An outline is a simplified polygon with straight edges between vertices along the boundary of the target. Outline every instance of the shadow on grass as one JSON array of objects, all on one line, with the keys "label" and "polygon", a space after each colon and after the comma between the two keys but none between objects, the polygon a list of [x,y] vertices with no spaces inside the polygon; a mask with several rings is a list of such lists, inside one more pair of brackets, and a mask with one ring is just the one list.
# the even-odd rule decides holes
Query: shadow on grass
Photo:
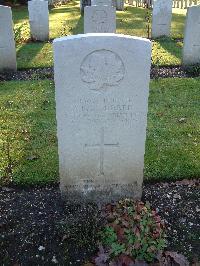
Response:
[{"label": "shadow on grass", "polygon": [[85,16],[81,15],[76,24],[75,27],[72,28],[71,32],[73,35],[80,34],[84,33],[84,17]]},{"label": "shadow on grass", "polygon": [[53,8],[50,12],[51,16],[53,14],[62,13],[66,13],[67,12],[72,13],[77,12],[78,8],[79,7],[75,7],[71,8],[70,6],[70,8],[66,6],[67,7],[59,8]]},{"label": "shadow on grass", "polygon": [[181,63],[182,53],[182,42],[174,40],[175,39],[167,38],[159,38],[161,39],[156,39],[156,42],[159,43],[162,48],[168,53],[174,57],[176,57]]},{"label": "shadow on grass", "polygon": [[171,35],[174,37],[179,38],[183,38],[184,33],[184,29],[186,17],[184,14],[174,14],[173,12],[172,16],[171,31]]},{"label": "shadow on grass", "polygon": [[146,29],[147,22],[146,24],[145,18],[147,10],[148,9],[143,8],[133,7],[127,6],[125,11],[121,12],[117,12],[117,31],[120,33],[137,36],[146,37],[147,37],[147,33]]},{"label": "shadow on grass", "polygon": [[14,23],[19,23],[25,21],[23,20],[28,20],[29,16],[28,15],[28,7],[26,6],[20,6],[18,7],[14,7],[12,8],[13,20]]},{"label": "shadow on grass", "polygon": [[[22,184],[26,185],[51,183],[57,181],[58,173],[58,155],[57,148],[56,127],[55,110],[54,85],[48,80],[42,81],[29,81],[23,82],[15,81],[4,83],[1,88],[0,93],[0,103],[2,107],[2,113],[3,121],[1,127],[0,141],[5,142],[5,136],[9,136],[10,142],[10,152],[11,160],[13,163],[13,180],[15,184]],[[4,170],[7,163],[6,154],[3,152],[0,164],[0,172]],[[12,99],[13,103],[11,106],[6,103]]]},{"label": "shadow on grass", "polygon": [[[52,58],[52,49],[50,49],[51,45],[50,43],[40,42],[36,42],[32,43],[27,43],[20,45],[18,45],[17,52],[17,58],[18,68],[21,69],[27,68],[42,67],[48,66],[51,64]],[[43,49],[43,53],[42,51]]]},{"label": "shadow on grass", "polygon": [[[152,10],[140,7],[126,6],[124,12],[117,12],[117,29],[121,32],[131,34],[138,36],[146,37],[147,35],[147,24],[146,20],[147,12],[148,10],[150,13],[150,21],[151,19]],[[173,13],[171,27],[171,36],[175,38],[183,38],[184,27],[185,21],[185,15],[183,14],[177,14]]]}]

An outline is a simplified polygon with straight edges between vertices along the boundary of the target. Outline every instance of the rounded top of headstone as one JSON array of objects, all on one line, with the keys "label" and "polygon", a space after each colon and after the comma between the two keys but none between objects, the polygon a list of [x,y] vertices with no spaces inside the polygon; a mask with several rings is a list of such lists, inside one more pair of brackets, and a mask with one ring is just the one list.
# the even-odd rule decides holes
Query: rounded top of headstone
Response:
[{"label": "rounded top of headstone", "polygon": [[91,38],[97,37],[106,38],[104,37],[115,39],[113,38],[119,39],[117,38],[131,39],[136,41],[140,41],[146,43],[144,42],[151,44],[151,41],[149,39],[135,36],[121,34],[109,33],[88,33],[86,34],[82,34],[67,36],[54,39],[53,43],[61,42],[64,41],[80,39]]}]

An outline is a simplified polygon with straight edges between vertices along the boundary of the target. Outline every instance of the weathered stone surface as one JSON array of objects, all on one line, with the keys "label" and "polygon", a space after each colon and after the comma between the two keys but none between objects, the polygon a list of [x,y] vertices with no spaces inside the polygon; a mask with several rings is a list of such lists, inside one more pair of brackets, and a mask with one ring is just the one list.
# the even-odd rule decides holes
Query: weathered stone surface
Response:
[{"label": "weathered stone surface", "polygon": [[115,0],[115,5],[113,5],[117,7],[115,8],[120,11],[123,11],[124,9],[124,0]]},{"label": "weathered stone surface", "polygon": [[154,0],[153,3],[152,25],[152,38],[155,38],[163,36],[170,36],[170,32],[172,15],[172,0],[165,0],[167,1],[161,0]]},{"label": "weathered stone surface", "polygon": [[48,40],[49,38],[49,16],[48,5],[48,1],[37,0],[28,1],[29,20],[31,33],[32,38],[36,40],[43,41]]},{"label": "weathered stone surface", "polygon": [[145,39],[122,35],[110,34],[88,34],[61,38],[54,40],[54,60],[56,95],[57,133],[59,150],[60,186],[63,197],[69,202],[82,202],[87,201],[101,203],[126,197],[140,198],[142,192],[143,172],[147,118],[151,55],[151,42]]},{"label": "weathered stone surface", "polygon": [[195,6],[189,7],[187,11],[187,15],[185,27],[184,41],[183,54],[183,64],[187,65],[200,63],[200,4],[199,6]]},{"label": "weathered stone surface", "polygon": [[112,1],[110,0],[91,0],[91,4],[92,6],[95,5],[99,5],[97,6],[101,5],[105,5],[110,6],[112,5]]},{"label": "weathered stone surface", "polygon": [[14,71],[17,69],[16,58],[16,54],[14,36],[13,27],[12,16],[12,12],[10,7],[0,5],[0,71],[7,71],[11,70]]},{"label": "weathered stone surface", "polygon": [[116,10],[114,7],[110,6],[92,6],[88,7],[87,5],[84,10],[84,33],[115,33],[116,31]]}]

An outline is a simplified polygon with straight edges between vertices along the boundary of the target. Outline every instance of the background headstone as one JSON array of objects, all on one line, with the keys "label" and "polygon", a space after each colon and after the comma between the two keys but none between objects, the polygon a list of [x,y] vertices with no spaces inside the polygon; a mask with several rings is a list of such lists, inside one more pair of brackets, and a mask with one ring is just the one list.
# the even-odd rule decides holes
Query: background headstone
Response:
[{"label": "background headstone", "polygon": [[200,63],[200,6],[192,6],[194,7],[189,7],[187,11],[187,15],[185,27],[184,41],[183,54],[183,64],[187,65],[188,64],[195,64]]},{"label": "background headstone", "polygon": [[31,35],[34,40],[44,41],[49,39],[49,16],[48,5],[48,1],[36,0],[31,0],[33,1],[28,1],[29,21],[30,25]]},{"label": "background headstone", "polygon": [[154,0],[153,3],[152,25],[152,38],[155,38],[163,36],[170,36],[170,32],[172,15],[172,0]]},{"label": "background headstone", "polygon": [[54,41],[54,60],[56,95],[57,132],[59,151],[60,187],[63,197],[69,202],[78,202],[90,201],[102,203],[126,197],[141,198],[142,189],[147,118],[151,57],[151,42],[145,39],[122,35],[112,34],[87,34],[60,38]]},{"label": "background headstone", "polygon": [[80,9],[81,13],[84,13],[84,8],[87,6],[91,6],[91,0],[80,0]]},{"label": "background headstone", "polygon": [[117,10],[119,11],[123,11],[124,9],[124,0],[114,0],[116,1],[115,4]]},{"label": "background headstone", "polygon": [[110,6],[92,6],[90,7],[85,7],[84,12],[84,33],[115,33],[116,31],[116,10],[114,7]]},{"label": "background headstone", "polygon": [[13,28],[12,13],[11,8],[6,6],[0,6],[0,71],[6,71],[11,70],[15,71],[17,69],[16,58],[16,52],[15,45]]},{"label": "background headstone", "polygon": [[95,5],[106,5],[111,6],[112,5],[112,1],[110,0],[91,0],[91,4],[92,6]]}]

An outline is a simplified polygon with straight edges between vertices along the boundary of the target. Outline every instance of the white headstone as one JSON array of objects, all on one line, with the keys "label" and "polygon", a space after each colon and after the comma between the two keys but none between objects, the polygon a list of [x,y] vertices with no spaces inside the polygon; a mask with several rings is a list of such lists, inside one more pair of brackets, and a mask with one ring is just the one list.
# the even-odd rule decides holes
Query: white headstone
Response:
[{"label": "white headstone", "polygon": [[115,0],[116,3],[115,4],[117,10],[122,11],[124,10],[124,0]]},{"label": "white headstone", "polygon": [[16,54],[14,36],[13,28],[12,13],[11,8],[6,6],[1,6],[0,4],[0,71],[6,71],[10,70],[14,71],[17,69],[16,58]]},{"label": "white headstone", "polygon": [[80,0],[80,10],[82,14],[84,11],[84,7],[87,6],[91,6],[91,0]]},{"label": "white headstone", "polygon": [[153,8],[152,21],[152,38],[157,38],[163,36],[170,36],[170,32],[172,15],[172,0],[154,0]]},{"label": "white headstone", "polygon": [[183,54],[183,64],[187,65],[188,64],[195,64],[200,63],[200,6],[191,6],[193,7],[189,7],[187,11],[187,15],[185,27],[184,41]]},{"label": "white headstone", "polygon": [[96,5],[104,5],[111,6],[112,5],[112,1],[110,0],[91,0],[91,6]]},{"label": "white headstone", "polygon": [[29,20],[31,32],[31,35],[33,39],[41,41],[44,41],[49,39],[49,16],[48,5],[48,1],[37,0],[28,1]]},{"label": "white headstone", "polygon": [[122,35],[112,34],[87,34],[61,38],[54,40],[54,58],[56,99],[57,131],[59,151],[60,185],[63,197],[69,201],[75,202],[92,201],[101,203],[126,197],[141,198],[142,189],[147,118],[149,86],[151,58],[151,42],[145,39]]},{"label": "white headstone", "polygon": [[115,33],[116,31],[116,10],[114,7],[110,6],[86,6],[84,9],[84,33]]}]

